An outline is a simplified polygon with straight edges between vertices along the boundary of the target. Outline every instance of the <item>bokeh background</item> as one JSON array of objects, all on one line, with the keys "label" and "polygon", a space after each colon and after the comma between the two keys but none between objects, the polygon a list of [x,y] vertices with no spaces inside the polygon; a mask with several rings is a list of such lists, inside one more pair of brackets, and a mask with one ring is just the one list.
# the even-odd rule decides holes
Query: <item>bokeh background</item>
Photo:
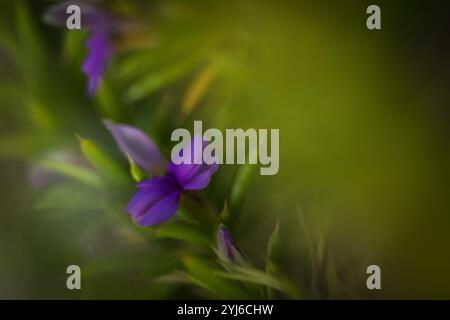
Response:
[{"label": "bokeh background", "polygon": [[[221,128],[280,128],[280,172],[274,176],[260,176],[248,167],[222,166],[205,192],[215,213],[221,213],[225,199],[233,199],[229,227],[236,242],[256,267],[264,269],[267,241],[278,219],[282,246],[281,269],[302,290],[304,298],[377,298],[450,298],[450,152],[448,138],[450,133],[449,90],[450,79],[449,6],[443,1],[376,1],[382,11],[382,30],[370,31],[365,26],[368,1],[246,1],[119,0],[94,2],[100,7],[137,23],[138,27],[118,31],[115,39],[118,50],[109,64],[102,85],[94,98],[86,95],[86,77],[81,71],[87,33],[44,24],[43,16],[54,1],[5,0],[0,6],[0,298],[76,299],[123,298],[216,298],[221,296],[186,281],[182,255],[209,255],[197,247],[134,225],[124,208],[135,187],[131,179],[127,185],[85,183],[97,180],[97,170],[85,161],[74,133],[92,140],[126,173],[129,166],[103,124],[103,118],[135,125],[150,134],[168,156],[171,146],[170,133],[179,126],[192,130],[193,120],[202,120],[206,126]],[[72,263],[82,266],[82,291],[69,291],[66,287],[66,267]],[[382,291],[369,291],[366,287],[366,268],[375,263],[382,269]]]}]

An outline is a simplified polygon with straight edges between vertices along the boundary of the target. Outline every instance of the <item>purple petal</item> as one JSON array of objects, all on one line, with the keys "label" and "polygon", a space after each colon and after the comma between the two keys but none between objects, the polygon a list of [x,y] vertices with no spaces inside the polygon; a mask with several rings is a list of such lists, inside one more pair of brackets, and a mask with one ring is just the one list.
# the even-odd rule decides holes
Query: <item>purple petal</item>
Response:
[{"label": "purple petal", "polygon": [[147,226],[157,224],[168,219],[175,214],[178,208],[182,190],[175,180],[170,175],[166,175],[162,177],[155,177],[151,179],[141,181],[138,185],[139,189],[131,199],[128,205],[128,211],[133,218],[141,225]]},{"label": "purple petal", "polygon": [[[204,163],[198,164],[194,164],[196,158],[201,157],[203,150],[207,144],[207,142],[203,141],[201,136],[195,136],[191,142],[191,160],[189,164],[186,163],[176,164],[174,162],[170,161],[167,167],[167,171],[171,173],[182,187],[185,190],[197,190],[204,189],[210,182],[212,176],[218,169],[218,164],[208,164]],[[194,149],[199,146],[202,146],[201,150],[195,150],[199,152],[194,152]],[[180,156],[182,156],[182,152],[181,150]]]},{"label": "purple petal", "polygon": [[156,144],[142,131],[134,127],[123,124],[115,124],[109,120],[105,120],[105,124],[112,134],[122,152],[126,155],[128,154],[140,167],[153,174],[157,174],[162,172],[164,167],[165,161]]},{"label": "purple petal", "polygon": [[100,27],[92,30],[91,34],[87,40],[86,45],[88,49],[88,54],[83,64],[83,71],[88,77],[88,95],[94,95],[99,85],[108,62],[112,56],[114,51],[114,47],[111,41],[110,36],[106,27]]},{"label": "purple petal", "polygon": [[237,257],[235,253],[239,252],[238,251],[235,247],[233,240],[229,231],[223,224],[220,224],[218,228],[217,235],[217,246],[218,252],[221,258],[233,262],[235,262]]},{"label": "purple petal", "polygon": [[94,95],[99,85],[108,62],[114,53],[114,47],[112,39],[113,18],[104,11],[84,1],[76,0],[78,1],[65,1],[51,7],[44,15],[43,20],[48,23],[59,26],[65,26],[68,15],[66,12],[68,6],[73,4],[79,6],[81,11],[81,28],[89,30],[90,33],[85,45],[88,49],[88,54],[83,64],[82,70],[88,77],[88,93],[90,96]]}]

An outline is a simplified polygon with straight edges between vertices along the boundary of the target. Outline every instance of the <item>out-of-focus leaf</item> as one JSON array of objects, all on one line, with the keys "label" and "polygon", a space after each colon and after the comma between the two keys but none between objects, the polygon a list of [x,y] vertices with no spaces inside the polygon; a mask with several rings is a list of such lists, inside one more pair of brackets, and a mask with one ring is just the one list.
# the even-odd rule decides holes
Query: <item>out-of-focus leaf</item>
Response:
[{"label": "out-of-focus leaf", "polygon": [[122,250],[111,255],[93,260],[82,267],[82,276],[94,276],[103,273],[119,272],[122,271],[134,272],[148,278],[155,277],[169,273],[175,270],[180,264],[179,258],[172,254],[162,253],[158,251],[142,249],[136,250],[131,249],[126,251]]},{"label": "out-of-focus leaf", "polygon": [[129,182],[127,175],[122,169],[122,168],[115,163],[102,149],[97,146],[90,140],[78,137],[80,142],[80,147],[83,154],[86,158],[98,171],[104,178],[113,182],[117,184],[125,184]]},{"label": "out-of-focus leaf", "polygon": [[45,167],[52,170],[91,186],[96,187],[100,187],[102,184],[100,178],[93,171],[81,166],[67,162],[58,161],[52,160],[44,160],[39,163]]},{"label": "out-of-focus leaf", "polygon": [[339,297],[339,289],[341,285],[340,281],[339,281],[336,269],[333,259],[329,259],[327,264],[326,277],[326,281],[327,285],[328,293],[330,296],[330,298]]},{"label": "out-of-focus leaf", "polygon": [[168,222],[170,223],[165,223],[155,228],[155,235],[159,237],[167,237],[190,242],[198,244],[207,247],[211,247],[211,238],[208,233],[199,226],[195,224],[184,222]]},{"label": "out-of-focus leaf", "polygon": [[182,112],[186,115],[192,112],[194,108],[198,105],[201,100],[206,94],[212,83],[217,75],[217,65],[211,63],[205,66],[196,76],[188,87],[183,100],[182,105]]},{"label": "out-of-focus leaf", "polygon": [[49,112],[49,108],[46,108],[41,102],[34,100],[29,102],[28,107],[30,117],[33,122],[38,128],[42,130],[46,130],[50,132],[55,130],[58,126],[58,121],[53,114]]},{"label": "out-of-focus leaf", "polygon": [[101,208],[102,204],[102,201],[91,201],[92,189],[84,188],[80,188],[79,186],[69,183],[59,183],[51,186],[42,191],[34,206],[35,209],[42,210],[43,217],[53,220],[62,219],[66,218],[70,215],[79,214],[80,210],[93,210]]},{"label": "out-of-focus leaf", "polygon": [[157,49],[138,50],[128,53],[123,59],[119,59],[116,73],[118,77],[128,80],[142,76],[153,72],[158,68],[162,66],[167,66],[176,63],[181,57],[185,57],[193,54],[193,47],[198,55],[207,51],[208,50],[200,46],[193,45],[193,37],[191,36],[175,41],[167,41],[159,45]]},{"label": "out-of-focus leaf", "polygon": [[230,212],[229,214],[228,205],[228,201],[227,199],[224,203],[224,206],[219,218],[220,222],[226,222],[229,218]]},{"label": "out-of-focus leaf", "polygon": [[264,272],[250,267],[243,267],[235,266],[232,268],[232,272],[227,272],[219,271],[215,273],[222,277],[241,281],[250,283],[257,284],[269,287],[276,289],[293,298],[301,298],[301,295],[298,289],[289,281],[284,279],[280,279],[280,277],[275,277]]},{"label": "out-of-focus leaf", "polygon": [[33,57],[33,59],[21,59],[21,61],[24,72],[32,76],[35,74],[40,74],[41,68],[45,68],[44,62],[44,50],[39,29],[33,18],[27,5],[23,0],[17,0],[15,3],[15,19],[17,32],[19,41],[19,45],[22,51],[27,53],[27,57]]},{"label": "out-of-focus leaf", "polygon": [[[276,226],[269,239],[267,247],[266,266],[266,271],[268,274],[275,275],[280,274],[279,262],[281,251],[281,241],[279,227],[279,222],[278,220]],[[267,291],[269,299],[274,299],[274,294],[272,288],[267,288]]]},{"label": "out-of-focus leaf", "polygon": [[[317,290],[318,275],[317,273],[319,268],[318,255],[318,250],[316,250],[317,245],[314,240],[310,231],[310,227],[307,224],[304,213],[299,205],[297,209],[300,226],[301,230],[299,231],[303,234],[303,238],[306,244],[307,253],[307,257],[308,257],[310,261],[311,275],[311,286],[313,290]],[[319,235],[320,238],[320,232]]]},{"label": "out-of-focus leaf", "polygon": [[[248,191],[257,166],[251,164],[248,162],[239,168],[234,181],[231,189],[229,201],[231,213],[232,213],[240,208],[244,201],[246,195]],[[258,149],[257,145],[251,145],[247,159],[256,158],[258,157]],[[263,143],[262,139],[259,143]]]},{"label": "out-of-focus leaf", "polygon": [[131,86],[127,92],[126,97],[127,102],[132,103],[152,94],[156,91],[178,80],[195,67],[195,66],[199,61],[199,57],[195,54],[194,57],[190,57],[182,59],[177,63],[166,67],[161,70],[153,72],[138,80]]},{"label": "out-of-focus leaf", "polygon": [[218,274],[220,271],[216,265],[206,260],[192,257],[186,257],[183,261],[188,276],[191,281],[222,298],[227,299],[250,299],[252,297],[247,288],[238,282],[223,277]]},{"label": "out-of-focus leaf", "polygon": [[0,154],[8,156],[17,156],[21,157],[25,156],[29,156],[42,150],[47,146],[57,141],[57,137],[48,137],[31,133],[19,133],[8,136],[0,137]]},{"label": "out-of-focus leaf", "polygon": [[210,230],[209,227],[212,227],[215,223],[215,212],[211,205],[208,201],[210,200],[201,193],[190,193],[189,195],[181,198],[179,211],[177,213],[178,216],[186,220],[195,224],[200,225],[206,229]]},{"label": "out-of-focus leaf", "polygon": [[177,210],[177,215],[184,220],[194,223],[199,223],[199,218],[197,214],[189,207],[185,205],[184,204],[184,200],[183,198],[180,202],[180,206],[178,212]]},{"label": "out-of-focus leaf", "polygon": [[3,25],[0,25],[0,48],[5,49],[4,51],[8,53],[9,57],[10,58],[14,60],[14,62],[19,63],[20,61],[21,54],[20,53],[20,49],[10,30],[7,30],[7,27]]},{"label": "out-of-focus leaf", "polygon": [[86,35],[86,32],[83,30],[68,30],[64,35],[63,56],[66,62],[70,64],[79,58],[77,57],[86,50],[83,43]]},{"label": "out-of-focus leaf", "polygon": [[105,80],[103,80],[100,85],[97,91],[95,99],[96,101],[96,106],[100,112],[103,118],[107,118],[113,120],[120,120],[120,107],[118,103],[118,97],[116,97],[110,87],[109,83]]},{"label": "out-of-focus leaf", "polygon": [[[25,101],[23,93],[23,89],[16,83],[11,82],[7,82],[7,79],[0,78],[0,82],[3,84],[0,87],[0,107],[3,112],[11,111],[16,113],[18,108],[16,106],[25,104]],[[20,109],[20,112],[23,112],[23,109]]]},{"label": "out-of-focus leaf", "polygon": [[267,255],[266,270],[271,274],[275,274],[279,272],[279,268],[278,265],[280,257],[281,251],[281,241],[279,227],[279,221],[278,221],[275,228],[270,237],[268,242],[267,249]]},{"label": "out-of-focus leaf", "polygon": [[239,168],[232,187],[230,194],[229,201],[231,213],[237,210],[242,205],[248,190],[251,184],[252,178],[256,169],[255,165],[248,164],[244,164]]},{"label": "out-of-focus leaf", "polygon": [[170,255],[166,256],[162,256],[158,257],[157,262],[147,266],[141,274],[142,277],[146,278],[150,277],[151,278],[159,277],[170,273],[180,268],[182,264],[180,258],[175,255]]}]

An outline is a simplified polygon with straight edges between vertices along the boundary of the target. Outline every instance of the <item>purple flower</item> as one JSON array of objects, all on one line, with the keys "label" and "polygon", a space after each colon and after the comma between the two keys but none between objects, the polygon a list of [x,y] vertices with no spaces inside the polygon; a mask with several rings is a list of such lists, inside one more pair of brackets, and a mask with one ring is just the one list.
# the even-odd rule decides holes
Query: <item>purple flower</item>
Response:
[{"label": "purple flower", "polygon": [[89,50],[88,54],[83,64],[82,70],[88,77],[88,94],[92,96],[97,90],[101,81],[103,73],[104,73],[108,62],[114,53],[114,47],[109,34],[107,24],[101,25],[92,29],[90,36],[87,40],[86,45]]},{"label": "purple flower", "polygon": [[225,258],[230,261],[234,261],[235,260],[234,249],[233,250],[234,246],[233,240],[229,231],[223,224],[220,224],[218,228],[217,235],[217,248],[219,255]]},{"label": "purple flower", "polygon": [[[203,138],[200,136],[195,136],[191,142],[191,164],[176,164],[171,161],[167,164],[164,176],[158,176],[140,181],[137,185],[138,189],[128,204],[127,210],[132,217],[141,225],[148,226],[160,223],[170,218],[177,212],[181,195],[188,190],[198,190],[206,188],[210,181],[212,176],[218,170],[218,164],[193,164],[195,141],[200,142]],[[135,162],[150,173],[154,174],[160,166],[164,165],[164,159],[156,146],[148,136],[140,130],[131,126],[122,124],[115,124],[106,120],[106,125],[112,133],[122,152],[129,155]],[[205,141],[199,145],[204,146]]]},{"label": "purple flower", "polygon": [[137,184],[139,189],[132,198],[128,205],[127,210],[134,219],[141,225],[147,226],[150,225],[154,225],[168,219],[175,214],[178,209],[180,197],[183,192],[183,188],[178,183],[169,173],[161,177],[157,176],[150,179],[143,180]]},{"label": "purple flower", "polygon": [[88,49],[88,53],[83,64],[82,70],[88,77],[88,95],[94,95],[100,83],[108,62],[113,55],[115,50],[113,40],[113,20],[111,16],[104,11],[92,5],[85,1],[76,0],[62,2],[51,7],[44,15],[43,20],[50,24],[60,26],[65,26],[67,15],[66,10],[68,6],[74,4],[79,6],[81,10],[81,28],[89,30],[89,35],[86,41],[86,46]]},{"label": "purple flower", "polygon": [[[167,166],[167,171],[182,185],[184,190],[197,190],[204,189],[209,183],[212,176],[218,168],[218,164],[213,164],[209,165],[205,164],[193,164],[199,160],[195,158],[202,158],[203,150],[206,147],[207,143],[201,135],[195,135],[190,143],[190,164],[183,164],[177,165],[171,161]],[[183,148],[180,152],[179,157],[183,157]],[[199,150],[195,150],[196,146]]]},{"label": "purple flower", "polygon": [[235,244],[228,229],[224,224],[220,224],[217,231],[217,253],[220,259],[227,262],[236,263],[245,263],[246,259],[245,259],[240,251]]}]

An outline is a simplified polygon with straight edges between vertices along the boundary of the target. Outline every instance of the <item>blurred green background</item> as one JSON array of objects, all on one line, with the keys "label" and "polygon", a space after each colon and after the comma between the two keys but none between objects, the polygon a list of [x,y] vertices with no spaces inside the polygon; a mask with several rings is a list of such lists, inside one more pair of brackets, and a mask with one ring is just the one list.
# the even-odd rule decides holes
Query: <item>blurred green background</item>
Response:
[{"label": "blurred green background", "polygon": [[[85,166],[74,132],[95,142],[126,172],[129,166],[102,123],[105,118],[136,125],[151,135],[168,156],[171,146],[170,133],[179,126],[192,130],[193,120],[201,120],[210,128],[280,128],[280,172],[274,176],[255,175],[244,183],[245,195],[231,210],[230,230],[239,245],[256,267],[264,268],[267,241],[277,220],[281,218],[282,270],[313,298],[450,298],[450,231],[450,187],[449,110],[450,58],[448,5],[443,1],[376,1],[382,12],[382,30],[368,31],[366,25],[368,1],[213,1],[97,1],[99,6],[139,22],[140,32],[122,32],[115,40],[119,49],[109,64],[100,90],[94,98],[86,96],[86,79],[80,68],[85,55],[86,31],[72,31],[43,24],[42,17],[53,1],[5,0],[0,5],[0,298],[213,298],[218,297],[179,279],[182,268],[175,254],[198,250],[167,238],[147,239],[143,227],[137,233],[124,208],[134,189],[132,181],[122,187],[106,184],[99,188],[73,178],[73,174],[52,175],[41,167],[51,160]],[[247,174],[235,166],[222,166],[205,192],[217,213],[233,192],[237,177]],[[68,291],[65,286],[67,265],[79,264],[83,271],[82,291]],[[366,290],[366,268],[375,263],[382,269],[382,291]],[[39,175],[43,173],[49,182],[41,186]]]}]

